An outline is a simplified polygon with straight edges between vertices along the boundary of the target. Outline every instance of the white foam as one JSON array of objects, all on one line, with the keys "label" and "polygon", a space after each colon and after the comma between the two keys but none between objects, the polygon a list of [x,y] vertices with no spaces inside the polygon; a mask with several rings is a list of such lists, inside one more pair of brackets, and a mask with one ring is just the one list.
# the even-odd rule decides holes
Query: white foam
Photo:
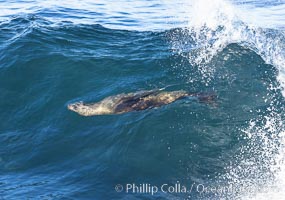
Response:
[{"label": "white foam", "polygon": [[[209,67],[207,65],[215,55],[226,47],[229,43],[237,43],[253,50],[264,59],[265,62],[274,66],[278,69],[278,75],[276,78],[280,84],[279,89],[272,86],[267,89],[277,93],[280,88],[285,98],[285,39],[281,32],[268,34],[271,31],[260,27],[261,26],[267,27],[261,22],[256,24],[256,21],[266,18],[266,15],[257,15],[264,9],[258,8],[253,13],[244,7],[235,5],[225,0],[194,0],[189,12],[190,19],[188,25],[189,32],[185,31],[185,34],[192,38],[193,42],[200,48],[194,55],[191,51],[188,55],[189,62],[193,65],[197,65],[204,75],[206,73],[206,81],[210,80],[214,70],[214,66]],[[278,111],[278,108],[271,102],[268,108],[271,112],[260,119],[253,119],[246,130],[242,130],[247,136],[250,142],[249,146],[242,147],[240,153],[236,156],[240,162],[237,166],[229,166],[228,172],[224,178],[242,189],[251,188],[251,190],[243,190],[234,194],[234,199],[282,199],[285,191],[285,166],[284,162],[285,130],[282,130],[283,124],[281,116]],[[174,49],[184,48],[185,44],[173,41]],[[257,19],[251,20],[244,20],[249,16],[255,15]],[[250,158],[244,156],[246,152],[252,153],[252,157]],[[284,10],[285,5],[278,5],[278,8]],[[271,12],[275,11],[271,5]],[[274,14],[267,12],[271,16]],[[275,97],[270,97],[270,101]],[[278,26],[283,25],[279,22]],[[271,25],[276,26],[273,22]]]}]

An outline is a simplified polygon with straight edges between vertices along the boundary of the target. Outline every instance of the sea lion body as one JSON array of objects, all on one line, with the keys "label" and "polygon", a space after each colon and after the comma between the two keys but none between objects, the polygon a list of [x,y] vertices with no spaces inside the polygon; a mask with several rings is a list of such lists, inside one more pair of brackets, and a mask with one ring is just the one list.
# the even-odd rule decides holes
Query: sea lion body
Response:
[{"label": "sea lion body", "polygon": [[187,92],[183,90],[173,91],[149,90],[151,91],[142,91],[134,93],[130,93],[126,94],[125,93],[105,98],[99,102],[87,104],[82,102],[73,103],[68,105],[68,109],[78,113],[79,114],[85,116],[102,115],[115,114],[119,114],[134,111],[138,111],[156,107],[160,107],[171,103],[178,100],[191,96],[197,96],[197,94]]}]

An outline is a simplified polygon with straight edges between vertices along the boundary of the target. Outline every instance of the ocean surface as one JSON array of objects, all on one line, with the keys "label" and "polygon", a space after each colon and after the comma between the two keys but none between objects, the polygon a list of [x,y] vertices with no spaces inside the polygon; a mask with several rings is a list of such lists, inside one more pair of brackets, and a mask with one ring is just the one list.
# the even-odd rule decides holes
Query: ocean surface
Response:
[{"label": "ocean surface", "polygon": [[[0,0],[0,200],[42,199],[47,200],[91,200],[120,199],[124,200],[155,199],[266,199],[278,200],[284,199],[285,181],[285,0],[255,0],[184,0],[180,1],[154,0],[95,0],[42,1],[38,0]],[[76,101],[95,102],[111,95],[162,88],[167,91],[184,90],[191,92],[210,92],[218,95],[214,104],[201,103],[192,99],[181,100],[159,108],[116,115],[84,117],[68,110],[67,105]]]}]

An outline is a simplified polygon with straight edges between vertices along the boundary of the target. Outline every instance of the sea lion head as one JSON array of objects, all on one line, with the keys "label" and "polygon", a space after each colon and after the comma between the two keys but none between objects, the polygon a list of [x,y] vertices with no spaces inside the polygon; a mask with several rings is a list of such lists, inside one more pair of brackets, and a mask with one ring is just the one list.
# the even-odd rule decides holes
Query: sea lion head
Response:
[{"label": "sea lion head", "polygon": [[88,114],[87,110],[84,105],[83,102],[75,102],[77,103],[68,104],[67,108],[70,110],[80,114],[80,115],[87,116],[88,116],[87,112]]},{"label": "sea lion head", "polygon": [[92,104],[85,104],[82,102],[78,102],[70,104],[67,107],[68,109],[77,113],[83,116],[103,115],[106,114],[112,114],[112,111],[106,105],[102,104],[97,104],[97,103],[90,105]]}]

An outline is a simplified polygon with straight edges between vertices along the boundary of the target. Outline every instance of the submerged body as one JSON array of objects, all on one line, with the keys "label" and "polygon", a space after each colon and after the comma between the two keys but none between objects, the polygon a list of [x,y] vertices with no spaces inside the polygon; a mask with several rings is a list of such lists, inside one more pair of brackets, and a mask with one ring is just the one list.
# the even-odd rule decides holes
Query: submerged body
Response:
[{"label": "submerged body", "polygon": [[114,114],[119,114],[134,111],[138,111],[156,107],[160,107],[181,99],[192,96],[197,96],[199,100],[204,101],[208,101],[213,99],[213,95],[203,95],[195,93],[189,93],[183,90],[173,91],[150,90],[152,91],[142,91],[134,93],[122,94],[117,95],[108,97],[96,103],[92,103],[86,104],[82,102],[73,103],[68,105],[68,109],[78,113],[79,114],[85,116],[101,115]]}]

